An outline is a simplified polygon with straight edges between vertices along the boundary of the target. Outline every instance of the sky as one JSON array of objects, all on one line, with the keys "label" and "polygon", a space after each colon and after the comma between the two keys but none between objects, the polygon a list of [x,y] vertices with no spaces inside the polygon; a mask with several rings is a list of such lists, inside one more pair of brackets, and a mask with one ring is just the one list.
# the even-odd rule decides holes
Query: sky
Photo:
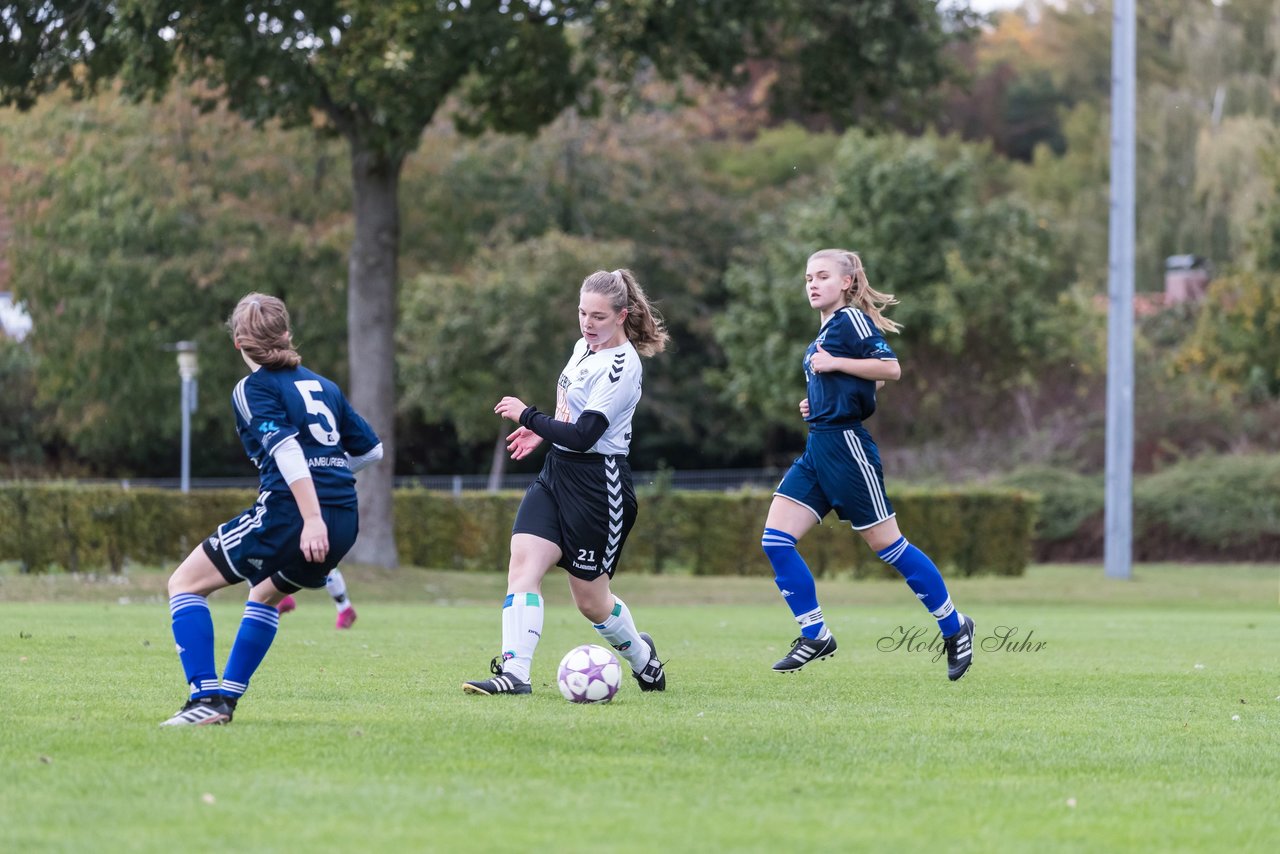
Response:
[{"label": "sky", "polygon": [[970,0],[969,6],[976,11],[984,13],[999,10],[1011,8],[1019,4],[1020,0]]}]

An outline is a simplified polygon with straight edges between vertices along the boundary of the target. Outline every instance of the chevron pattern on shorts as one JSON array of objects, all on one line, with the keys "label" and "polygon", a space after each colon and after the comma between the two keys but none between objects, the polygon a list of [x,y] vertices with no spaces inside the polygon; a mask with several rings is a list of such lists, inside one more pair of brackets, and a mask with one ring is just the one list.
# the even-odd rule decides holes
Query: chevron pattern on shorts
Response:
[{"label": "chevron pattern on shorts", "polygon": [[624,520],[624,513],[621,474],[615,457],[610,456],[605,458],[605,467],[609,512],[609,534],[603,559],[603,569],[607,572],[612,571],[621,543]]}]

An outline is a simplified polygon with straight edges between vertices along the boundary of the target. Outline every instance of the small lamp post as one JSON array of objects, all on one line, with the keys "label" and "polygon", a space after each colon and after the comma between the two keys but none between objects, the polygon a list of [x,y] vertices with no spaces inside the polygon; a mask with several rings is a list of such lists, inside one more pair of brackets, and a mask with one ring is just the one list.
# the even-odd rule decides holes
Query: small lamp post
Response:
[{"label": "small lamp post", "polygon": [[198,371],[197,343],[190,341],[181,341],[171,346],[177,353],[178,368],[181,379],[181,469],[180,490],[184,493],[188,493],[190,489],[190,416],[196,409],[197,394],[196,379]]}]

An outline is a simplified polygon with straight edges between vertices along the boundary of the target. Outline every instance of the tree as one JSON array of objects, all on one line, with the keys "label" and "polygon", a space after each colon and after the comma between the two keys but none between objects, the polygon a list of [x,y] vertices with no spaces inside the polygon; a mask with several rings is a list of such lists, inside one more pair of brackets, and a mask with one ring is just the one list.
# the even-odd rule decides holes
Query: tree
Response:
[{"label": "tree", "polygon": [[0,410],[0,461],[9,477],[17,477],[37,469],[44,459],[40,433],[42,413],[37,402],[36,360],[28,345],[0,334],[0,389],[4,390],[4,405]]},{"label": "tree", "polygon": [[29,109],[43,95],[60,85],[67,85],[79,94],[88,93],[98,79],[115,75],[123,58],[107,36],[117,16],[114,3],[89,0],[24,0],[0,5],[0,105]]},{"label": "tree", "polygon": [[[836,0],[807,0],[808,11],[781,0],[702,0],[692,3],[642,0],[620,3],[601,0],[473,0],[469,3],[420,0],[307,0],[229,4],[215,0],[122,0],[92,7],[115,19],[92,30],[101,38],[82,39],[79,54],[36,52],[35,63],[46,59],[62,68],[81,59],[90,44],[102,52],[102,68],[90,67],[91,76],[122,68],[129,92],[160,92],[179,73],[208,82],[218,97],[252,120],[279,119],[287,125],[311,125],[342,136],[350,147],[356,230],[349,261],[348,333],[352,402],[367,416],[394,457],[394,339],[399,233],[398,179],[405,159],[418,145],[423,129],[450,100],[454,121],[464,130],[532,133],[573,104],[589,105],[599,95],[591,83],[607,68],[625,83],[649,66],[671,77],[685,72],[704,79],[727,79],[749,55],[771,55],[807,12],[840,7]],[[874,37],[859,42],[857,72],[876,79],[875,85],[859,90],[857,79],[802,77],[826,102],[886,99],[895,93],[895,83],[918,81],[915,69],[929,57],[904,53],[942,42],[905,39],[893,19],[879,16]],[[392,467],[373,467],[361,478],[362,537],[352,558],[386,566],[396,564],[391,499]],[[914,17],[902,23],[913,32],[921,22]],[[913,0],[917,12],[932,4]],[[44,4],[60,15],[62,4]]]},{"label": "tree", "polygon": [[345,181],[326,174],[342,154],[308,134],[270,127],[259,133],[225,110],[199,115],[187,90],[177,90],[155,107],[131,104],[110,94],[76,103],[64,94],[52,95],[23,115],[6,114],[0,132],[10,174],[0,189],[0,206],[13,212],[12,285],[32,314],[35,328],[25,343],[36,358],[38,403],[50,437],[62,440],[94,473],[118,476],[173,476],[178,469],[178,375],[173,357],[162,348],[179,340],[194,340],[200,348],[200,404],[192,424],[196,475],[246,474],[246,461],[230,423],[229,392],[245,368],[229,344],[223,322],[240,296],[250,290],[273,292],[288,300],[298,333],[295,339],[308,364],[340,378],[345,372],[344,252],[350,229],[341,214],[350,204]]}]

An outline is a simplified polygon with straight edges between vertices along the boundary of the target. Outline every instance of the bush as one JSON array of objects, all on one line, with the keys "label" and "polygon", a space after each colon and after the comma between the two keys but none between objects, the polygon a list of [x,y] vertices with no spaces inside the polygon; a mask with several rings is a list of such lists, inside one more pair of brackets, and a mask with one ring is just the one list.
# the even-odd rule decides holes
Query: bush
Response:
[{"label": "bush", "polygon": [[[1188,459],[1134,481],[1134,559],[1147,561],[1216,560],[1280,560],[1280,455],[1207,455]],[[1002,484],[1041,494],[1043,504],[1035,537],[1035,560],[1101,560],[1105,543],[1105,484],[1102,475],[1088,476],[1056,469],[1023,469],[1000,480]]]},{"label": "bush", "polygon": [[1280,557],[1280,455],[1245,455],[1237,456],[1198,458],[1181,462],[1141,480],[1135,486],[1135,556],[1143,560],[1169,559],[1171,552],[1185,558],[1211,559],[1274,560]]},{"label": "bush", "polygon": [[[219,525],[251,505],[256,495],[250,490],[212,490],[185,494],[156,489],[21,482],[0,486],[0,513],[9,523],[0,532],[0,560],[18,560],[25,572],[109,568],[118,573],[128,560],[146,564],[177,564]],[[640,572],[684,571],[699,575],[772,575],[758,543],[772,497],[768,492],[703,493],[658,489],[640,493],[640,516],[627,544],[625,566]],[[943,570],[955,574],[1022,574],[1030,557],[1036,502],[1033,496],[1012,490],[957,489],[941,491],[910,491],[892,495],[904,532],[933,557]],[[511,525],[522,494],[516,492],[451,494],[417,489],[397,491],[396,536],[401,561],[409,565],[487,572],[506,572]],[[857,577],[895,576],[847,525],[830,516],[805,539],[805,556],[818,576],[849,573]]]},{"label": "bush", "polygon": [[1105,507],[1105,486],[1101,475],[1088,476],[1071,471],[1046,467],[1022,468],[1000,479],[1004,486],[1036,493],[1042,498],[1034,538],[1034,559],[1040,561],[1095,559],[1103,555],[1103,518]]},{"label": "bush", "polygon": [[186,494],[156,489],[125,489],[114,486],[89,486],[72,483],[21,482],[0,486],[0,518],[7,520],[0,532],[0,555],[7,560],[17,560],[23,572],[39,572],[56,567],[71,571],[106,569],[119,573],[127,559],[143,563],[175,563],[181,560],[218,525],[250,506],[257,496],[252,490],[212,490]]}]

